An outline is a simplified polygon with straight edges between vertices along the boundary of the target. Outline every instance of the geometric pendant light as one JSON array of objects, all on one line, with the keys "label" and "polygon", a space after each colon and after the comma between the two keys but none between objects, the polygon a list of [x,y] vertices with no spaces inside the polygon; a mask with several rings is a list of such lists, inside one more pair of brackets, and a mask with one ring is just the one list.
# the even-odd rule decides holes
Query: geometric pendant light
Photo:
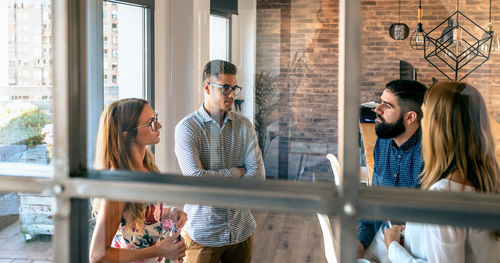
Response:
[{"label": "geometric pendant light", "polygon": [[[452,14],[425,35],[425,41],[429,41],[429,46],[424,45],[424,57],[429,63],[450,80],[461,81],[487,61],[490,55],[489,49],[487,53],[480,47],[484,45],[491,47],[492,35],[460,11],[459,6],[459,0],[457,0],[457,11]],[[450,35],[452,31],[452,39],[446,36]],[[480,37],[485,34],[486,33],[485,37]]]}]

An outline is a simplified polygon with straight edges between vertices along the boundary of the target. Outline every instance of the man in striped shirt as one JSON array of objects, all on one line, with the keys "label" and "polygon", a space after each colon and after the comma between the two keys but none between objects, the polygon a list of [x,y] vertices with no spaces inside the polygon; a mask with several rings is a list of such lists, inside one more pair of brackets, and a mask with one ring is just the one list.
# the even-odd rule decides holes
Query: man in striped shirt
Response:
[{"label": "man in striped shirt", "polygon": [[[232,63],[220,60],[214,60],[207,63],[203,72],[204,103],[198,110],[186,117],[177,124],[175,131],[175,151],[183,176],[222,177],[243,178],[256,181],[264,181],[265,173],[261,152],[258,145],[255,131],[252,123],[242,115],[231,111],[235,98],[242,89],[237,84],[236,75],[237,69]],[[188,220],[185,226],[186,235],[185,240],[187,248],[185,262],[251,262],[253,246],[253,235],[256,225],[255,221],[249,209],[224,208],[194,204],[186,204],[184,210],[188,216]]]}]

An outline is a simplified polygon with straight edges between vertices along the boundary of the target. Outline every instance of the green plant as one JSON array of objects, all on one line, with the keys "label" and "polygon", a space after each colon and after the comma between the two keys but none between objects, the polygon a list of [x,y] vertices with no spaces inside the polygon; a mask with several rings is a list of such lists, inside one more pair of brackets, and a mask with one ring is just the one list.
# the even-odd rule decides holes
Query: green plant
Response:
[{"label": "green plant", "polygon": [[259,146],[262,152],[264,158],[266,154],[270,143],[278,136],[278,132],[272,131],[268,133],[267,129],[269,125],[278,120],[278,112],[279,92],[274,79],[269,72],[262,72],[256,76],[256,92],[255,101],[256,105],[255,128],[257,133]]},{"label": "green plant", "polygon": [[28,146],[32,146],[42,144],[45,136],[42,132],[44,125],[48,123],[49,119],[45,113],[41,112],[38,106],[27,102],[17,101],[15,102],[11,102],[0,108],[0,144],[24,144]]}]

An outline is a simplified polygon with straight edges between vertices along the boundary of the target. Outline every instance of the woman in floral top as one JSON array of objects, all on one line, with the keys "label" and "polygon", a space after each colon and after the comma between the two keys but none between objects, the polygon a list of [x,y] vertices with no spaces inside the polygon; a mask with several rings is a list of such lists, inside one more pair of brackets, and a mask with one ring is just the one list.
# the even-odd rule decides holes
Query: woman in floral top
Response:
[{"label": "woman in floral top", "polygon": [[[90,262],[166,262],[168,258],[176,260],[184,257],[186,248],[183,240],[178,241],[180,237],[180,230],[169,237],[170,230],[182,228],[187,220],[186,214],[177,208],[164,207],[162,203],[137,203],[103,200],[93,200],[93,211],[97,218],[90,248]],[[158,121],[157,116],[147,101],[140,99],[123,99],[115,102],[106,107],[102,114],[98,133],[96,151],[95,168],[99,170],[119,169],[146,172],[159,172],[152,154],[146,146],[156,144],[160,141],[159,137],[161,125]]]}]

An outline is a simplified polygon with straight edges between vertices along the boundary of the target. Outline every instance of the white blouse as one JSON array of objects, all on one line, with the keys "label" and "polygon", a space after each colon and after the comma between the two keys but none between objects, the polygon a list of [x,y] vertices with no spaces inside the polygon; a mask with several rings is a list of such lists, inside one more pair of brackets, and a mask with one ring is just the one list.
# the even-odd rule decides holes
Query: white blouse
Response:
[{"label": "white blouse", "polygon": [[[495,263],[500,262],[500,241],[497,241],[491,236],[490,231],[471,228],[407,222],[405,229],[405,237],[404,248],[397,242],[393,241],[390,245],[388,251],[388,256],[391,262],[395,262],[402,263],[406,262],[417,263],[417,262],[462,263],[468,262]],[[439,191],[455,191],[474,192],[474,188],[470,186],[463,186],[462,184],[445,179],[442,179],[431,186],[430,190]]]}]

